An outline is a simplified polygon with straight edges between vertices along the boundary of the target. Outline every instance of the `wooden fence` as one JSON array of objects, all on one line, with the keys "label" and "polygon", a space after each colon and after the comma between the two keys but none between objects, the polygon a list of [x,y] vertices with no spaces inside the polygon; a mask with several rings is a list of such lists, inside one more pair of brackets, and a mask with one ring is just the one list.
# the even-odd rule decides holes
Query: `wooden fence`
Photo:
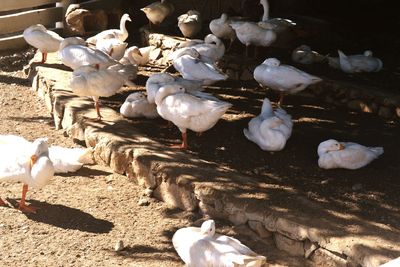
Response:
[{"label": "wooden fence", "polygon": [[[74,0],[0,0],[0,50],[14,50],[22,48],[27,45],[22,35],[24,29],[34,24],[42,24],[47,28],[62,32],[62,24],[58,24],[57,22],[62,22],[66,10],[69,4],[77,2]],[[82,8],[91,9],[105,9],[117,6],[119,5],[121,1],[101,0],[92,0],[81,3],[80,4]]]}]

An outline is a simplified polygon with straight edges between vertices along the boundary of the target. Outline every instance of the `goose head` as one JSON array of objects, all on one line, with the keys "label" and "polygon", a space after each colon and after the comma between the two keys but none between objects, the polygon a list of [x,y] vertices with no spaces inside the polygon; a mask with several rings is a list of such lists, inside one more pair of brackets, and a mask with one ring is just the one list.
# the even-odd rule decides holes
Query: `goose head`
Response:
[{"label": "goose head", "polygon": [[159,88],[158,92],[156,94],[155,98],[155,102],[157,106],[161,105],[162,102],[164,98],[170,95],[172,95],[185,92],[185,88],[179,84],[177,83],[172,83],[163,86]]},{"label": "goose head", "polygon": [[177,52],[176,56],[175,54],[175,59],[176,59],[183,56],[190,56],[197,59],[201,58],[199,53],[196,49],[189,47],[186,48],[180,50],[182,51]]},{"label": "goose head", "polygon": [[54,167],[52,163],[49,158],[49,151],[48,147],[47,138],[37,138],[32,144],[32,153],[30,166],[30,170],[31,176],[33,181],[31,185],[37,188],[42,187],[48,183],[50,179],[54,174]]},{"label": "goose head", "polygon": [[345,148],[343,144],[342,144],[336,140],[332,139],[329,139],[319,144],[317,153],[318,153],[319,156],[328,152],[335,151],[343,150]]},{"label": "goose head", "polygon": [[202,223],[200,230],[201,234],[208,237],[213,237],[215,233],[215,224],[214,220],[206,220],[206,221]]},{"label": "goose head", "polygon": [[363,52],[364,56],[368,57],[372,57],[373,56],[373,52],[370,50],[366,50],[365,52],[364,50],[364,54]]},{"label": "goose head", "polygon": [[276,67],[280,65],[280,61],[278,59],[274,58],[267,58],[262,64],[269,66]]},{"label": "goose head", "polygon": [[122,15],[121,20],[122,21],[132,21],[129,15],[129,14],[126,13]]}]

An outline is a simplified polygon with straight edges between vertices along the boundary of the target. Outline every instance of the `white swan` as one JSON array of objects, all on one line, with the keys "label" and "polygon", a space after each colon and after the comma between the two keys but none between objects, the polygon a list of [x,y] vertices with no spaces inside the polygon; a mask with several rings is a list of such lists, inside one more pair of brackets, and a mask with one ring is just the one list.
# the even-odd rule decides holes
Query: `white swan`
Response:
[{"label": "white swan", "polygon": [[372,161],[380,156],[385,150],[381,147],[367,147],[356,143],[348,142],[339,142],[333,139],[328,140],[320,143],[317,152],[319,157],[318,164],[320,168],[327,169],[339,168],[352,169],[357,169],[363,167],[368,164]]},{"label": "white swan", "polygon": [[178,147],[185,149],[187,148],[187,137],[186,133],[188,129],[198,133],[201,133],[213,127],[223,115],[232,105],[229,103],[222,101],[211,100],[196,96],[186,93],[184,87],[178,84],[167,84],[159,89],[155,97],[155,101],[159,115],[166,120],[170,121],[178,127],[182,134],[182,144]]},{"label": "white swan", "polygon": [[97,65],[88,65],[82,66],[75,70],[72,74],[69,85],[73,93],[79,96],[91,96],[95,103],[95,107],[97,114],[97,119],[101,120],[102,117],[100,113],[99,104],[99,97],[108,97],[113,95],[122,87],[124,83],[132,77],[132,75],[136,76],[137,68],[135,65],[113,65],[103,69],[99,69]]},{"label": "white swan", "polygon": [[244,129],[243,132],[247,139],[257,144],[262,150],[271,151],[280,151],[285,147],[286,143],[290,136],[292,131],[293,123],[291,119],[291,116],[286,113],[286,111],[279,107],[274,111],[270,102],[268,98],[265,98],[262,107],[260,115],[256,117],[252,118],[248,124],[248,129]]},{"label": "white swan", "polygon": [[178,20],[178,26],[183,36],[186,38],[186,37],[191,38],[197,35],[201,30],[202,26],[202,22],[201,15],[198,11],[194,10],[190,10],[186,13],[181,15],[177,18]]},{"label": "white swan", "polygon": [[[29,186],[30,187],[40,188],[49,183],[54,174],[54,168],[53,164],[49,158],[49,153],[47,139],[43,138],[36,139],[32,143],[21,137],[15,136],[0,136],[0,147],[2,151],[7,153],[1,153],[0,158],[0,181],[22,182],[23,184],[22,196],[19,205],[19,209],[24,212],[35,213],[37,208],[25,204],[26,195]],[[0,205],[5,205],[4,201],[0,199]]]},{"label": "white swan", "polygon": [[96,42],[96,49],[97,49],[107,54],[113,58],[114,59],[118,61],[124,56],[126,48],[128,45],[128,43],[118,40],[120,39],[114,38],[103,38],[105,39],[101,39]]},{"label": "white swan", "polygon": [[296,93],[303,90],[310,85],[322,81],[321,79],[315,76],[309,74],[294,67],[287,65],[282,65],[278,59],[274,58],[268,58],[260,65],[255,68],[254,73],[254,77],[256,81],[262,85],[278,91],[282,94],[278,103],[281,105],[285,94],[291,94]]},{"label": "white swan", "polygon": [[248,47],[251,45],[268,47],[275,41],[277,37],[276,33],[271,26],[267,23],[258,22],[258,23],[246,21],[234,21],[229,24],[235,31],[236,35],[240,42],[246,46],[246,56],[250,55],[249,54]]},{"label": "white swan", "polygon": [[347,73],[373,72],[381,71],[383,65],[382,61],[378,58],[372,56],[372,51],[368,50],[363,53],[365,54],[360,55],[356,55],[346,56],[342,51],[338,50],[339,58],[339,65],[341,70]]},{"label": "white swan", "polygon": [[212,64],[216,63],[219,60],[224,56],[225,52],[225,46],[221,40],[216,36],[212,34],[209,34],[205,37],[203,42],[199,42],[198,40],[185,42],[179,45],[177,50],[172,53],[168,55],[168,59],[173,60],[180,56],[182,50],[189,48],[197,49],[196,50],[200,55],[200,59],[204,62]]},{"label": "white swan", "polygon": [[38,49],[42,54],[42,58],[41,63],[46,62],[47,57],[47,53],[58,52],[60,44],[64,39],[56,33],[52,31],[48,30],[41,24],[37,24],[29,27],[25,29],[23,33],[23,37],[27,43]]},{"label": "white swan", "polygon": [[166,0],[162,0],[160,1],[154,2],[140,9],[140,10],[144,12],[149,21],[149,27],[152,28],[152,24],[154,25],[158,25],[162,22],[163,22],[165,18],[173,13],[175,9],[172,3],[170,3]]},{"label": "white swan", "polygon": [[126,99],[120,108],[120,113],[125,117],[130,118],[134,118],[143,117],[152,119],[158,117],[159,117],[159,115],[157,111],[155,103],[149,103],[146,96],[143,92],[134,92],[136,93],[131,93]]},{"label": "white swan", "polygon": [[133,46],[126,49],[123,58],[119,61],[124,64],[128,63],[135,64],[141,66],[147,65],[147,64],[150,60],[150,52],[156,47],[152,46],[148,46],[139,48],[137,46]]},{"label": "white swan", "polygon": [[128,13],[127,15],[126,13],[122,15],[120,22],[120,29],[110,29],[103,31],[99,33],[94,36],[87,39],[87,42],[91,44],[96,45],[97,41],[98,41],[105,38],[110,38],[110,36],[119,40],[123,42],[127,39],[129,34],[126,28],[126,21],[131,21],[131,19]]},{"label": "white swan", "polygon": [[188,267],[209,267],[232,266],[243,267],[247,266],[258,267],[264,266],[266,259],[265,257],[257,254],[238,240],[234,238],[224,235],[215,234],[215,222],[212,220],[206,220],[200,227],[187,227],[179,229],[175,232],[172,238],[173,245],[178,254]]},{"label": "white swan", "polygon": [[173,61],[173,65],[177,71],[179,71],[183,78],[190,80],[195,80],[202,81],[204,85],[209,85],[218,81],[225,80],[229,77],[219,71],[212,65],[208,63],[204,62],[200,60],[200,55],[196,49],[189,47],[181,50],[176,56],[177,56]]},{"label": "white swan", "polygon": [[193,94],[195,92],[204,90],[202,86],[202,81],[189,80],[179,77],[174,76],[168,73],[155,73],[148,78],[145,85],[147,94],[147,98],[149,103],[155,103],[155,97],[160,87],[169,84],[178,84],[185,88],[185,92]]},{"label": "white swan", "polygon": [[301,45],[293,50],[292,53],[292,60],[297,63],[306,64],[310,64],[323,61],[328,57],[322,55],[317,52],[312,50],[309,46],[305,45]]}]

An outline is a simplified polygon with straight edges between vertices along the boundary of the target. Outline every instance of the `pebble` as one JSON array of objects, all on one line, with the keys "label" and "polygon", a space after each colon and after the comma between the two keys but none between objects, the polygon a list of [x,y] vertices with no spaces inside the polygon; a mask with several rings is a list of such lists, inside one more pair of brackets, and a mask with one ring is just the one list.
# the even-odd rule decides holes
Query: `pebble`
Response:
[{"label": "pebble", "polygon": [[115,251],[118,252],[123,250],[124,249],[124,245],[122,240],[118,240],[115,245],[114,248]]},{"label": "pebble", "polygon": [[143,193],[144,196],[151,197],[153,193],[153,189],[149,188],[146,188]]},{"label": "pebble", "polygon": [[148,206],[150,203],[149,198],[145,197],[147,198],[142,198],[138,201],[138,205],[141,206]]}]

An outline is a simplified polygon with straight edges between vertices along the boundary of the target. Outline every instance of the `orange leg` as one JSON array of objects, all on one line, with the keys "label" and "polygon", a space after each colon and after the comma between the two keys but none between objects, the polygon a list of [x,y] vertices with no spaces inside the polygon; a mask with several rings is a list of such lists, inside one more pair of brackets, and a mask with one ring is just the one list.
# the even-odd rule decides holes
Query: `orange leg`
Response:
[{"label": "orange leg", "polygon": [[21,212],[32,213],[36,213],[37,207],[29,206],[28,206],[25,204],[26,194],[28,190],[28,186],[27,184],[23,184],[23,187],[21,201],[19,203],[19,210],[23,211]]},{"label": "orange leg", "polygon": [[0,206],[7,206],[5,202],[0,198]]},{"label": "orange leg", "polygon": [[187,144],[187,134],[188,133],[184,132],[182,134],[182,143],[179,145],[173,145],[171,146],[172,148],[187,149],[188,145]]},{"label": "orange leg", "polygon": [[41,63],[45,63],[47,59],[47,53],[46,52],[42,52],[42,59]]},{"label": "orange leg", "polygon": [[97,115],[97,120],[99,120],[99,122],[102,118],[101,114],[100,113],[100,106],[98,101],[95,101],[95,107]]}]

